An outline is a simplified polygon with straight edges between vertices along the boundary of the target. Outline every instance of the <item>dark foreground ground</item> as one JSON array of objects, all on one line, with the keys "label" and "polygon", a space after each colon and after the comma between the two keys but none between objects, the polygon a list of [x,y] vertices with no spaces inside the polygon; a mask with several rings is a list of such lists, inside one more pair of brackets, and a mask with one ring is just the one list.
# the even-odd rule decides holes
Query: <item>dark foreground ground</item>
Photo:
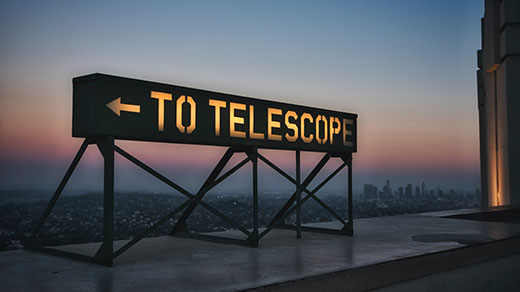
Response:
[{"label": "dark foreground ground", "polygon": [[[488,221],[446,218],[445,216],[477,212],[475,211],[460,211],[361,219],[355,220],[355,233],[353,237],[310,233],[303,233],[302,239],[296,239],[293,230],[275,230],[260,241],[260,246],[256,248],[221,244],[167,236],[145,239],[116,259],[112,268],[57,257],[26,250],[9,251],[0,253],[0,283],[2,291],[223,291],[253,289],[269,291],[359,291],[374,289],[391,291],[519,291],[520,279],[516,274],[520,266],[520,225],[501,220]],[[99,244],[92,243],[61,247],[64,249],[91,254]],[[339,227],[338,222],[317,223],[318,226]],[[225,231],[218,234],[235,237],[234,231]],[[126,242],[121,240],[116,246]]]}]

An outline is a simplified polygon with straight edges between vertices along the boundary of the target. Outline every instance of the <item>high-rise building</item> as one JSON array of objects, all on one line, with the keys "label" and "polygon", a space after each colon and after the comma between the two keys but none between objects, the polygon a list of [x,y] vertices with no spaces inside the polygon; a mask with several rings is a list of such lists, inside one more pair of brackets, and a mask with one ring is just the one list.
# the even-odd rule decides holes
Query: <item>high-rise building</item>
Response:
[{"label": "high-rise building", "polygon": [[421,194],[422,196],[426,196],[427,194],[426,185],[425,187],[425,182],[422,182],[421,187]]},{"label": "high-rise building", "polygon": [[411,184],[407,184],[405,191],[405,197],[408,199],[412,197],[412,188],[413,188]]},{"label": "high-rise building", "polygon": [[386,199],[391,198],[392,196],[392,191],[389,180],[386,180],[386,183],[384,187],[383,188],[383,194]]},{"label": "high-rise building", "polygon": [[457,193],[452,189],[450,189],[449,192],[449,198],[452,199],[456,199],[457,197]]},{"label": "high-rise building", "polygon": [[520,74],[520,0],[485,0],[485,13],[482,19],[482,49],[478,51],[478,68],[477,75],[480,143],[482,205],[495,206],[513,204],[520,204],[520,133],[519,129],[520,121],[520,83],[518,78]]},{"label": "high-rise building", "polygon": [[404,188],[402,187],[400,187],[398,188],[399,192],[399,199],[403,199],[404,197]]},{"label": "high-rise building", "polygon": [[377,187],[371,184],[364,184],[364,200],[376,199],[377,197],[378,192],[377,191]]},{"label": "high-rise building", "polygon": [[415,196],[417,197],[421,196],[421,191],[419,186],[416,186],[415,191]]}]

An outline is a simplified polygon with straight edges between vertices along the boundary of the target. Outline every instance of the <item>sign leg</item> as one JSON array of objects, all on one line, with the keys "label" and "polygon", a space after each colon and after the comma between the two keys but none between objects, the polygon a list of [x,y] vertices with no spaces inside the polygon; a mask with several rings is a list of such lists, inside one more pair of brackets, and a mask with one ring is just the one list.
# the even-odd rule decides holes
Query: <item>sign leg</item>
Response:
[{"label": "sign leg", "polygon": [[351,234],[349,235],[353,235],[353,206],[352,199],[353,195],[352,178],[352,171],[353,173],[352,166],[352,156],[350,156],[347,164],[348,166],[348,223]]},{"label": "sign leg", "polygon": [[297,238],[301,238],[301,190],[300,183],[301,185],[300,156],[300,151],[296,149],[296,180],[297,184],[296,189],[297,194],[296,199],[297,214],[296,219],[296,234]]},{"label": "sign leg", "polygon": [[258,199],[258,154],[257,156],[258,151],[255,147],[252,154],[254,157],[252,161],[253,167],[253,240],[252,245],[255,247],[259,246],[258,245],[258,235],[259,221],[258,216],[259,218]]},{"label": "sign leg", "polygon": [[105,138],[97,144],[104,159],[104,188],[103,195],[104,199],[103,214],[103,242],[97,255],[96,255],[103,264],[107,266],[112,266],[113,262],[113,249],[114,227],[114,142],[113,138]]}]

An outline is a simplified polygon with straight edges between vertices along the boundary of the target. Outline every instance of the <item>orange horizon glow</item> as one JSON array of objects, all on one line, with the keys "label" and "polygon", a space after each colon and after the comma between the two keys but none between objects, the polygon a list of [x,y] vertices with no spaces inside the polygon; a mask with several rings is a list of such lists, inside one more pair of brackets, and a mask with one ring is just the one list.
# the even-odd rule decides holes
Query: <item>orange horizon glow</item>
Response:
[{"label": "orange horizon glow", "polygon": [[[478,133],[465,134],[461,135],[461,129],[464,125],[452,126],[448,123],[427,125],[428,120],[417,123],[410,123],[405,120],[393,120],[391,124],[387,123],[386,116],[379,117],[371,115],[371,119],[360,113],[358,133],[358,153],[354,153],[354,162],[357,168],[366,170],[375,169],[391,171],[397,169],[403,170],[424,169],[479,169]],[[81,141],[71,137],[71,110],[61,105],[55,110],[46,112],[41,110],[49,106],[43,104],[28,108],[23,116],[16,115],[15,105],[11,105],[12,110],[1,109],[5,121],[0,131],[0,155],[29,161],[43,156],[53,159],[69,161],[74,154]],[[171,145],[172,148],[177,148],[195,153],[202,151],[192,159],[188,159],[180,153],[175,159],[182,165],[203,165],[209,157],[224,150],[218,147],[200,148],[188,145]],[[166,160],[161,154],[161,143],[121,142],[129,145],[130,149],[148,156],[151,160],[161,164]],[[65,106],[70,105],[71,98],[64,97],[59,100],[67,100]],[[302,124],[308,117],[304,114],[301,118]],[[220,123],[216,123],[216,132]],[[207,149],[214,149],[208,153]],[[53,118],[49,119],[50,112]],[[302,139],[307,138],[302,135]]]},{"label": "orange horizon glow", "polygon": [[[444,168],[453,169],[474,169],[479,167],[479,162],[475,157],[477,153],[464,151],[460,149],[452,149],[447,145],[440,145],[435,143],[436,139],[432,141],[416,140],[414,144],[405,146],[394,143],[380,144],[384,139],[377,139],[375,144],[367,144],[360,134],[359,152],[354,154],[354,162],[357,168],[366,170],[371,169],[385,170],[389,171],[398,170],[430,169],[437,170]],[[81,139],[54,132],[41,133],[25,134],[19,130],[13,130],[3,129],[2,134],[3,139],[0,143],[0,149],[3,156],[29,161],[44,156],[50,159],[67,161],[72,158],[75,152],[81,143]],[[157,164],[170,164],[173,160],[178,165],[202,166],[213,157],[224,151],[225,147],[143,142],[117,141],[116,144],[122,144],[130,150]],[[163,152],[171,152],[175,152],[173,156],[164,157]],[[286,155],[287,151],[280,150],[281,155]],[[189,155],[181,152],[191,153]]]}]

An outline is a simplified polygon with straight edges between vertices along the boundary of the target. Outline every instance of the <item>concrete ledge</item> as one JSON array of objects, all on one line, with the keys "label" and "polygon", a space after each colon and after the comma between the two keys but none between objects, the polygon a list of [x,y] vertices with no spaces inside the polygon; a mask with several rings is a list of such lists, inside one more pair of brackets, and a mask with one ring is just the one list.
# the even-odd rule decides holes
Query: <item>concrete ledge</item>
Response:
[{"label": "concrete ledge", "polygon": [[[394,289],[391,287],[407,287],[415,283],[440,287],[441,275],[450,276],[452,272],[465,276],[469,270],[484,271],[487,265],[502,260],[513,266],[520,252],[520,224],[441,218],[428,214],[360,219],[355,220],[354,237],[304,232],[301,240],[295,239],[295,232],[290,230],[275,230],[262,240],[258,248],[228,245],[168,236],[144,239],[115,260],[114,266],[110,268],[25,250],[0,253],[0,280],[2,291],[233,291],[249,289],[271,291],[360,291],[372,289]],[[99,244],[94,243],[59,247],[63,249],[88,254],[94,252]],[[339,222],[312,224],[316,227],[338,228],[342,226]],[[491,270],[484,281],[492,281],[497,275]],[[219,235],[238,236],[239,232],[227,231]],[[115,242],[116,248],[127,241]]]},{"label": "concrete ledge", "polygon": [[[520,237],[497,241],[480,245],[455,249],[443,252],[421,255],[364,267],[306,278],[300,280],[259,287],[254,291],[319,291],[325,289],[325,291],[364,291],[382,288],[389,288],[394,285],[412,281],[435,274],[471,266],[477,264],[498,259],[509,262],[503,258],[508,258],[516,267],[520,267],[520,262],[515,261],[520,259]],[[498,278],[493,270],[488,270],[486,282],[492,282]],[[515,291],[520,285],[520,278],[509,279],[518,285],[509,291]],[[417,284],[413,286],[414,291],[423,291],[424,285]],[[468,286],[468,291],[481,291],[475,287],[470,290]],[[448,291],[462,291],[457,288]],[[428,281],[430,286],[434,281]]]}]

